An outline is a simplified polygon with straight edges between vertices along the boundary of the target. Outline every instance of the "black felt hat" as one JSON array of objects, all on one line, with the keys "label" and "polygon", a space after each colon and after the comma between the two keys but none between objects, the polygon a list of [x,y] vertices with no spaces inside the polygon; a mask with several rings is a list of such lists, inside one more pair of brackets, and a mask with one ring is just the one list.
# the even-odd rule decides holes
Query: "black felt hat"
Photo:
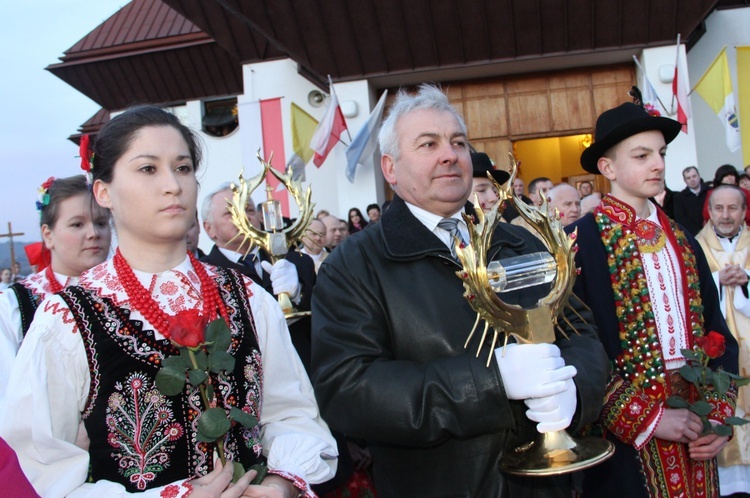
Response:
[{"label": "black felt hat", "polygon": [[600,174],[597,166],[597,162],[607,150],[629,137],[645,131],[657,130],[663,133],[666,143],[670,143],[679,134],[682,125],[678,121],[668,118],[651,116],[644,108],[632,103],[625,103],[617,107],[609,110],[601,114],[597,120],[595,134],[595,140],[593,144],[583,151],[580,160],[583,169],[591,173]]},{"label": "black felt hat", "polygon": [[472,152],[471,157],[473,169],[473,177],[478,178],[487,178],[487,172],[490,172],[497,183],[501,185],[505,183],[510,178],[510,174],[507,171],[495,169],[488,155],[482,152]]}]

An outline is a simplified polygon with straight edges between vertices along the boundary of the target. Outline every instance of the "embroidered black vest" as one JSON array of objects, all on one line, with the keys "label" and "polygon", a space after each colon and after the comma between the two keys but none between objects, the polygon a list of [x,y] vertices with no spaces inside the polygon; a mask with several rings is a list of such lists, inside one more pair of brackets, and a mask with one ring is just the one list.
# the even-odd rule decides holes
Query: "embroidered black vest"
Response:
[{"label": "embroidered black vest", "polygon": [[[89,365],[91,383],[88,402],[82,415],[90,441],[90,476],[94,481],[107,480],[121,483],[130,492],[138,492],[209,472],[213,469],[213,452],[216,444],[197,440],[197,418],[204,409],[198,389],[188,384],[180,395],[166,396],[159,391],[154,380],[163,358],[179,353],[168,341],[155,339],[153,331],[142,329],[142,322],[129,319],[130,311],[79,287],[71,286],[60,294],[73,313],[83,340]],[[236,359],[234,371],[221,380],[212,374],[215,395],[219,406],[235,406],[248,412],[259,419],[262,387],[262,364],[247,294],[240,275],[230,270],[219,270],[221,274],[216,278],[231,321],[232,341],[229,351]],[[246,468],[258,461],[261,450],[259,427],[248,429],[234,423],[225,442],[225,450],[233,461],[241,462]]]},{"label": "embroidered black vest", "polygon": [[10,288],[15,294],[18,302],[22,325],[22,337],[25,337],[33,320],[35,312],[39,304],[39,300],[34,295],[32,291],[28,289],[19,282],[11,284]]}]

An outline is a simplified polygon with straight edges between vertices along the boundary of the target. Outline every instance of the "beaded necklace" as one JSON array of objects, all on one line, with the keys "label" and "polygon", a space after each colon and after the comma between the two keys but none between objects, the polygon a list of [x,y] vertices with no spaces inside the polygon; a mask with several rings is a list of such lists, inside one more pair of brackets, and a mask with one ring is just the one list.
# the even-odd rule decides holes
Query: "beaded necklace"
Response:
[{"label": "beaded necklace", "polygon": [[61,292],[64,288],[58,281],[55,276],[52,270],[51,265],[48,265],[45,270],[45,275],[47,279],[51,294],[55,294]]},{"label": "beaded necklace", "polygon": [[[606,251],[617,316],[620,324],[620,336],[622,351],[616,360],[616,367],[621,376],[635,387],[656,389],[666,383],[661,347],[639,248],[639,234],[634,230],[635,216],[631,207],[607,195],[595,211],[595,217]],[[660,220],[667,228],[665,235],[680,256],[680,272],[683,278],[688,318],[688,348],[693,346],[693,338],[703,336],[703,307],[701,302],[696,260],[684,232],[660,215]]]},{"label": "beaded necklace", "polygon": [[[131,308],[137,310],[167,341],[171,336],[171,322],[180,316],[182,312],[173,317],[164,312],[148,290],[140,283],[118,248],[113,259],[113,265],[119,280],[128,298]],[[209,278],[202,264],[196,259],[194,255],[188,252],[188,256],[200,282],[200,289],[203,300],[202,316],[207,317],[207,321],[213,320],[217,315],[216,310],[218,306],[221,317],[229,324],[226,307],[220,297],[214,281]]]}]

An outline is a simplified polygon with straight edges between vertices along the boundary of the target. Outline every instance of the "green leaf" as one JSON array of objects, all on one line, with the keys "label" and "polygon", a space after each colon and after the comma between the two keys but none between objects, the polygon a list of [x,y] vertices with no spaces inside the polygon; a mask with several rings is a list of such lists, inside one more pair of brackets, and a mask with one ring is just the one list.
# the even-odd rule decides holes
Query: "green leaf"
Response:
[{"label": "green leaf", "polygon": [[233,477],[231,482],[235,483],[245,474],[245,470],[241,463],[236,462],[232,462],[234,469]]},{"label": "green leaf", "polygon": [[256,477],[251,481],[251,485],[260,485],[267,475],[268,470],[265,463],[255,464],[255,465],[251,466],[249,470],[255,470],[257,473]]},{"label": "green leaf", "polygon": [[725,423],[731,425],[744,425],[750,423],[750,421],[740,417],[732,416],[733,417],[728,417],[725,419]]},{"label": "green leaf", "polygon": [[219,373],[222,371],[233,371],[235,364],[235,359],[228,352],[217,350],[209,355],[208,364],[210,370],[215,373]]},{"label": "green leaf", "polygon": [[198,441],[202,442],[211,443],[215,443],[217,439],[213,438],[210,438],[204,435],[199,431],[197,432],[196,433],[196,437]]},{"label": "green leaf", "polygon": [[711,405],[705,401],[700,400],[692,404],[690,408],[693,412],[700,416],[707,416],[711,411]]},{"label": "green leaf", "polygon": [[252,428],[256,426],[258,422],[257,418],[233,406],[230,409],[230,418],[243,426],[247,428]]},{"label": "green leaf", "polygon": [[750,378],[740,377],[738,376],[735,380],[735,385],[736,383],[737,387],[741,387],[750,384]]},{"label": "green leaf", "polygon": [[168,368],[184,371],[188,368],[192,368],[189,362],[185,362],[182,356],[182,350],[180,355],[175,355],[164,358],[162,362],[162,366]]},{"label": "green leaf", "polygon": [[731,436],[733,431],[731,427],[727,425],[715,425],[712,430],[716,434],[722,436]]},{"label": "green leaf", "polygon": [[699,361],[699,356],[694,350],[690,349],[682,349],[680,350],[682,354],[687,360],[698,361]]},{"label": "green leaf", "polygon": [[212,400],[214,397],[214,391],[213,384],[209,381],[206,385],[206,395],[209,400]]},{"label": "green leaf", "polygon": [[197,386],[204,382],[208,378],[208,374],[204,370],[196,369],[192,369],[188,371],[189,380],[192,386]]},{"label": "green leaf", "polygon": [[185,369],[178,369],[167,367],[162,367],[158,372],[155,379],[156,384],[159,391],[168,396],[173,396],[182,392],[186,382]]},{"label": "green leaf", "polygon": [[210,343],[209,348],[210,352],[219,351],[224,351],[228,350],[231,343],[231,332],[223,318],[217,318],[208,324],[206,331],[206,341]]},{"label": "green leaf", "polygon": [[225,435],[231,427],[231,424],[224,410],[220,408],[210,408],[201,414],[198,420],[198,432],[209,438],[215,440]]},{"label": "green leaf", "polygon": [[677,396],[672,396],[667,399],[667,405],[671,408],[689,408],[690,404],[682,398]]},{"label": "green leaf", "polygon": [[702,424],[702,430],[701,435],[712,434],[710,433],[715,433],[714,426],[707,418],[703,417],[701,418]]},{"label": "green leaf", "polygon": [[730,384],[730,378],[721,372],[714,372],[712,376],[712,381],[714,388],[716,392],[721,394],[725,393],[729,390]]},{"label": "green leaf", "polygon": [[689,382],[693,383],[698,381],[699,377],[699,373],[691,366],[686,364],[682,366],[679,370],[679,372],[683,378]]}]

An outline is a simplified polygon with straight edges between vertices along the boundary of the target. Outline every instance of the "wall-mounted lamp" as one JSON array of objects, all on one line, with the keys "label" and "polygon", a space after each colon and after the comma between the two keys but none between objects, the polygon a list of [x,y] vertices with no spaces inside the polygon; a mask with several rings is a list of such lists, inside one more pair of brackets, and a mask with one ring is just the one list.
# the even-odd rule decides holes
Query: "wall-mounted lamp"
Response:
[{"label": "wall-mounted lamp", "polygon": [[315,108],[322,106],[325,100],[325,95],[321,91],[317,90],[311,90],[308,95],[308,101],[309,105]]},{"label": "wall-mounted lamp", "polygon": [[344,101],[340,103],[341,108],[343,115],[347,118],[355,118],[358,114],[358,105],[356,101],[350,101]]}]

